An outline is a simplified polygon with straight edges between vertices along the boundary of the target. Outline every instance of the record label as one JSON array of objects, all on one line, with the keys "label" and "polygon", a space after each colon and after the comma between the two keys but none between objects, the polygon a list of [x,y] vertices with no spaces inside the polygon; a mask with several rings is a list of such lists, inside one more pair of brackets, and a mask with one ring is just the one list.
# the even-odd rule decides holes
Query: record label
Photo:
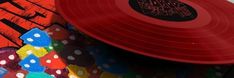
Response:
[{"label": "record label", "polygon": [[195,9],[192,7],[186,4],[176,0],[129,0],[129,3],[132,8],[136,11],[140,13],[151,17],[160,19],[170,21],[187,21],[195,19],[197,17],[197,13]]},{"label": "record label", "polygon": [[[204,26],[210,23],[210,22],[212,18],[210,14],[207,10],[200,6],[194,3],[187,0],[115,0],[118,7],[121,10],[130,16],[139,20],[144,20],[144,21],[149,23],[166,27],[175,28],[196,28]],[[159,12],[155,11],[158,10],[159,10]]]}]

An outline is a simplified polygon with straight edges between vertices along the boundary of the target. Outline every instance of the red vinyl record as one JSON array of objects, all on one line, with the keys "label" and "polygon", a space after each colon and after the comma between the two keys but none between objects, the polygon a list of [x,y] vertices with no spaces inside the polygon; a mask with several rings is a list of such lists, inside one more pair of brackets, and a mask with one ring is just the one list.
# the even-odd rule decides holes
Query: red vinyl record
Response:
[{"label": "red vinyl record", "polygon": [[200,64],[234,64],[234,5],[231,0],[56,0],[56,7],[63,17],[76,27],[81,31],[90,36],[107,43],[112,45],[132,52],[151,57],[174,61],[181,62]]}]

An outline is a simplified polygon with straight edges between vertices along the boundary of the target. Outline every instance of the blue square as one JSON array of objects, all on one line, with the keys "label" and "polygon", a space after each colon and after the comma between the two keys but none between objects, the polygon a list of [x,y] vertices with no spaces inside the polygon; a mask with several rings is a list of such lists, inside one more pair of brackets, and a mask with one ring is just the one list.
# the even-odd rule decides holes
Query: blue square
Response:
[{"label": "blue square", "polygon": [[41,66],[39,58],[32,54],[30,55],[24,59],[25,60],[20,61],[19,65],[23,68],[22,69],[26,70],[30,72],[44,72],[45,71],[45,67]]},{"label": "blue square", "polygon": [[51,43],[51,39],[49,35],[45,32],[37,28],[34,28],[32,29],[21,36],[21,37],[19,38],[23,40],[25,44],[29,44],[33,46],[41,47],[45,47],[50,45]]}]

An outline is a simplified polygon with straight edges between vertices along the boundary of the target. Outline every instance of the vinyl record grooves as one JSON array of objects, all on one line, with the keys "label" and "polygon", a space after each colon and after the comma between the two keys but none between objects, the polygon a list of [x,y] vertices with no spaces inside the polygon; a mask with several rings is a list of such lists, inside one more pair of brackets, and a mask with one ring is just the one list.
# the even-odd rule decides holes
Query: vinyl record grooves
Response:
[{"label": "vinyl record grooves", "polygon": [[228,1],[224,0],[157,0],[56,0],[56,6],[58,10],[64,18],[74,25],[80,30],[85,33],[97,39],[117,47],[136,53],[156,58],[181,62],[201,64],[230,64],[234,63],[234,4]]}]

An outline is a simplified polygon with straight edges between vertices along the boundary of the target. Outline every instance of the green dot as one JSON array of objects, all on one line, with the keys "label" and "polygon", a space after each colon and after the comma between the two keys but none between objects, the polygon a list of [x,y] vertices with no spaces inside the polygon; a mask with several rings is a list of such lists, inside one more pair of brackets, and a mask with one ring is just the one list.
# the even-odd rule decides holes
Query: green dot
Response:
[{"label": "green dot", "polygon": [[46,49],[49,53],[50,52],[53,50],[55,50],[57,52],[61,52],[64,48],[64,44],[62,42],[58,41],[52,40],[52,44],[48,47],[46,47]]}]

